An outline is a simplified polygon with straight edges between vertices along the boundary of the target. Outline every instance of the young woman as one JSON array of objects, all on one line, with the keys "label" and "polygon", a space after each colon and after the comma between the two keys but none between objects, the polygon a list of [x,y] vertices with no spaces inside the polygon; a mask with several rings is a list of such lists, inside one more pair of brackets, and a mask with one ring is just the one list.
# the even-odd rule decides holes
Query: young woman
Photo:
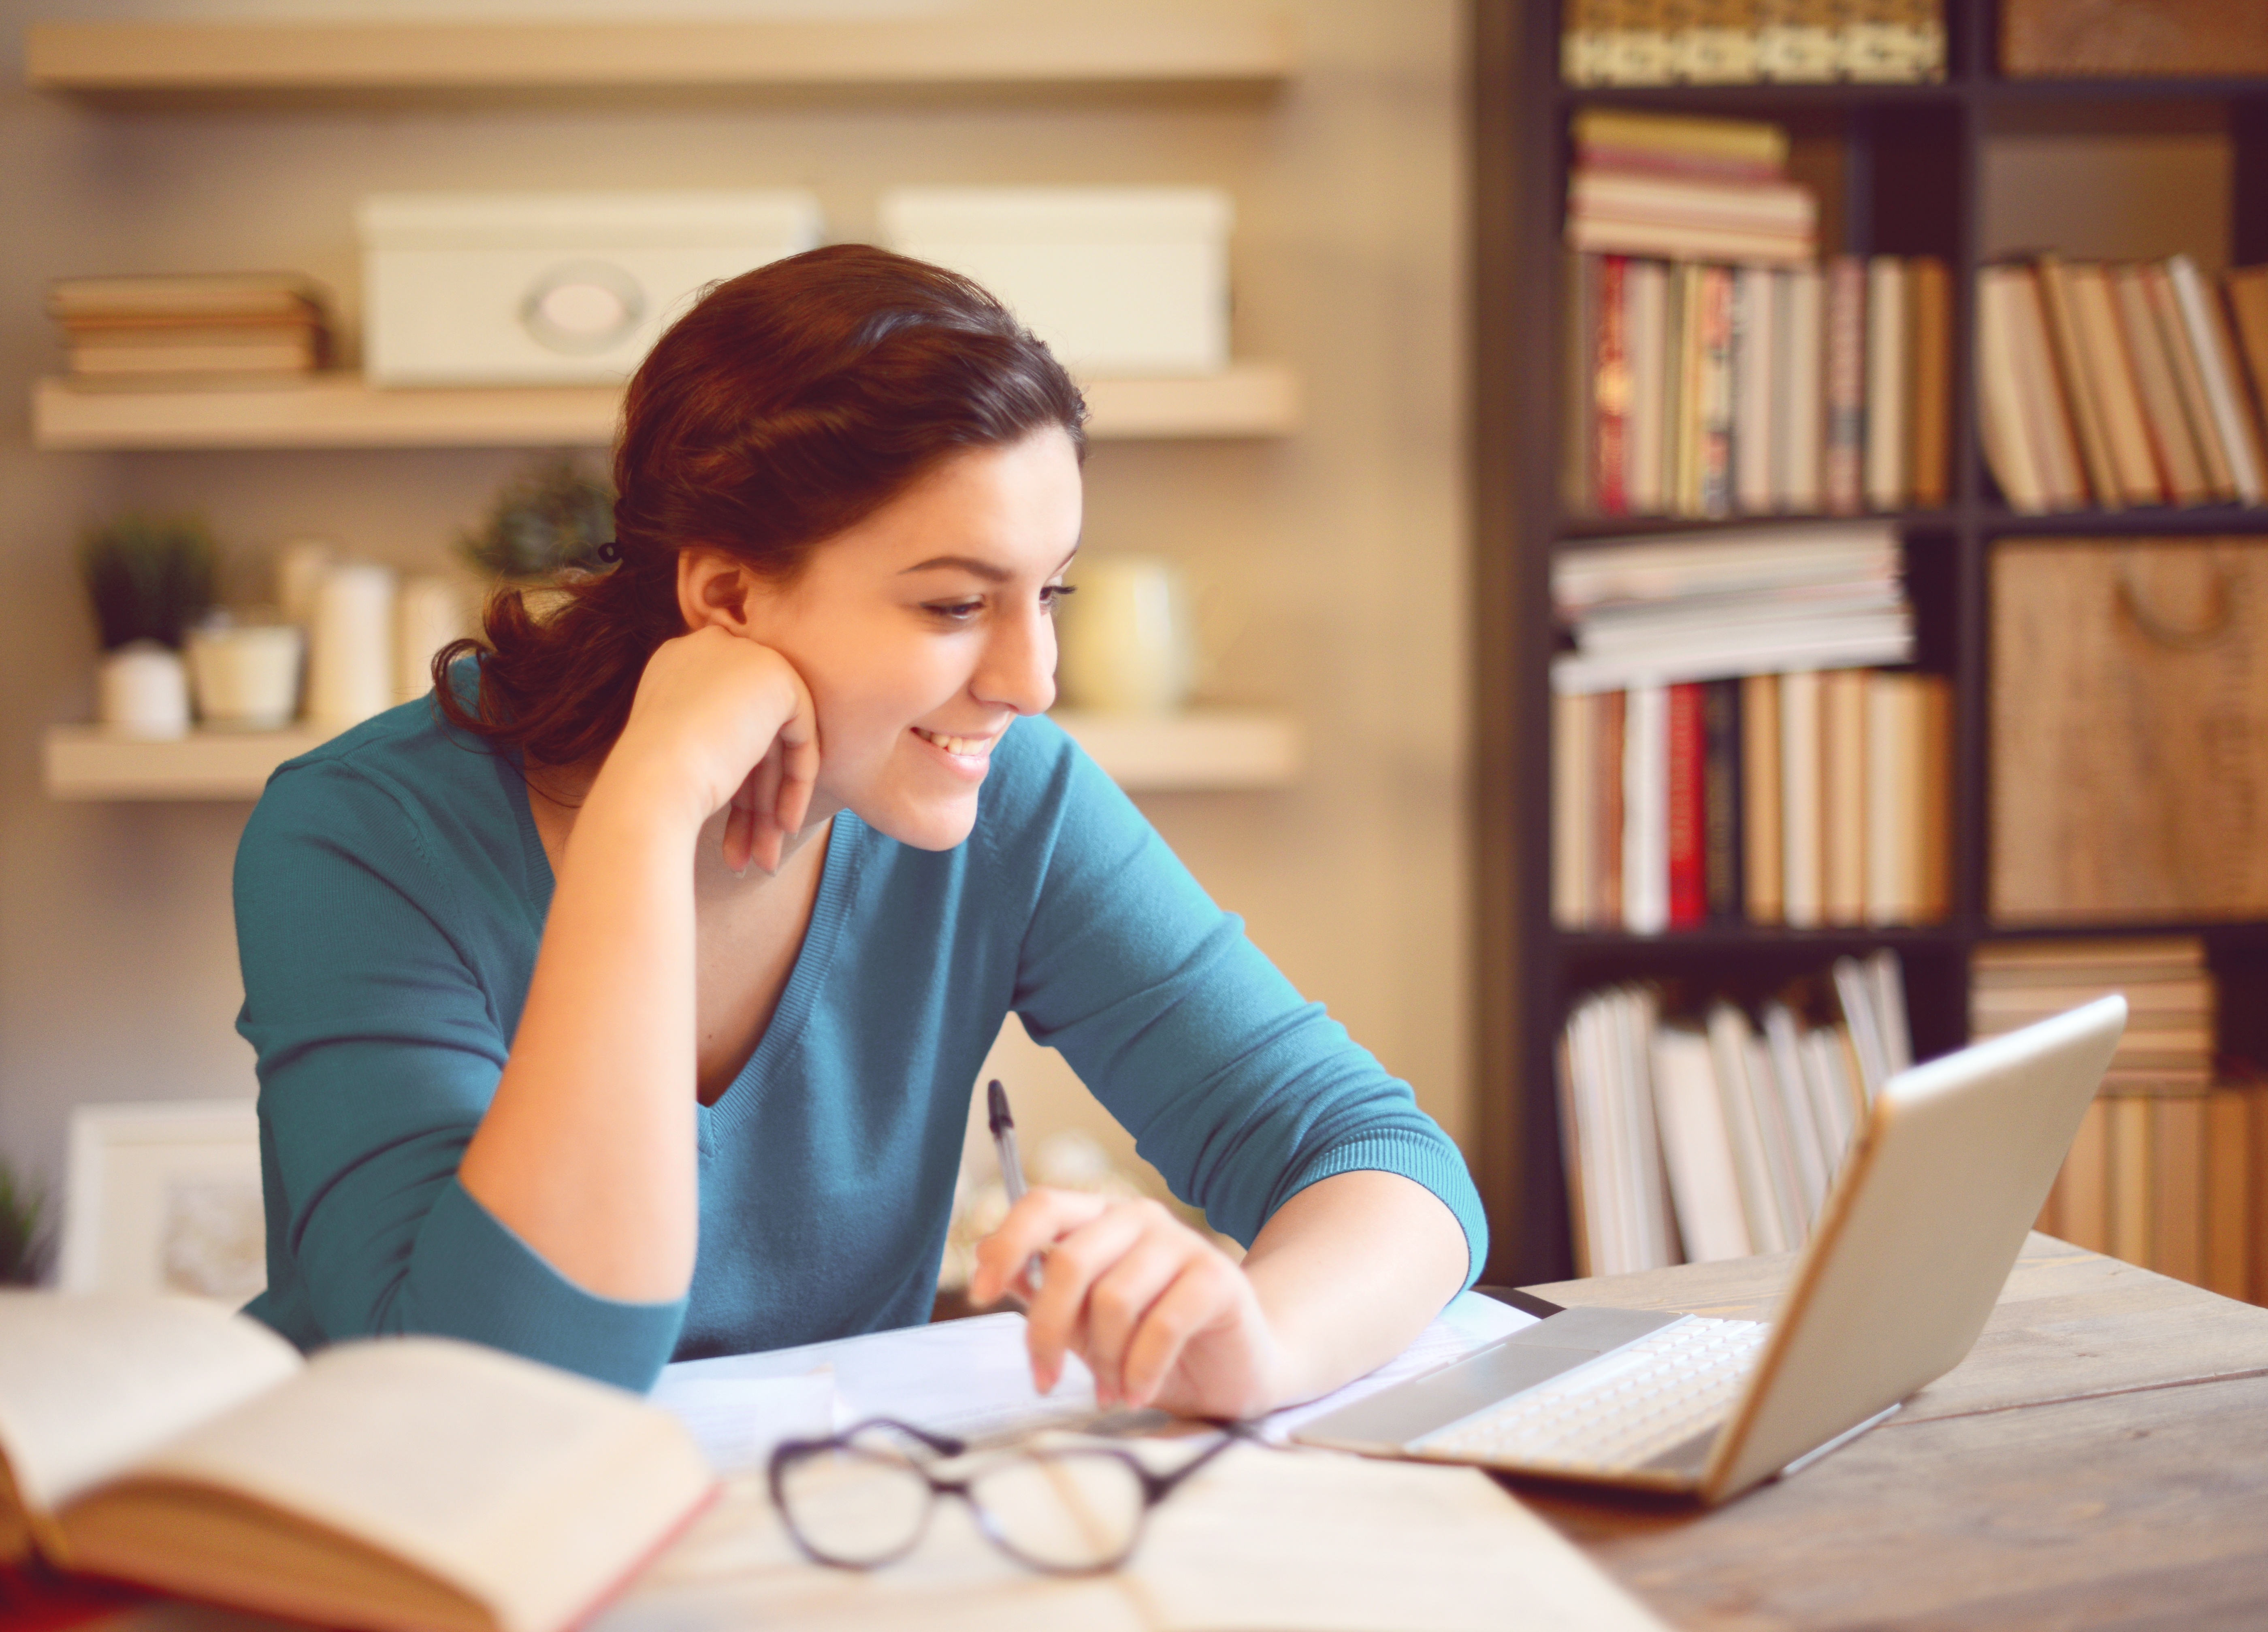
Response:
[{"label": "young woman", "polygon": [[931,1305],[974,1078],[1007,1011],[1065,1055],[1174,1187],[1249,1252],[1234,1264],[1159,1207],[1035,1189],[982,1248],[973,1297],[1026,1296],[1035,1382],[1045,1390],[1076,1351],[1108,1400],[1239,1416],[1330,1389],[1395,1354],[1478,1268],[1485,1226],[1459,1155],[1407,1091],[1266,963],[1108,779],[1050,722],[1056,605],[1080,536],[1083,402],[1050,354],[967,280],[876,249],[844,246],[792,258],[718,286],[661,339],[630,386],[618,452],[615,559],[540,618],[514,593],[493,600],[478,656],[437,659],[436,697],[384,714],[278,771],[247,827],[234,883],[247,997],[239,1028],[258,1051],[270,1282],[252,1311],[304,1347],[375,1331],[451,1333],[643,1389],[669,1359],[773,1348],[923,1320]]}]

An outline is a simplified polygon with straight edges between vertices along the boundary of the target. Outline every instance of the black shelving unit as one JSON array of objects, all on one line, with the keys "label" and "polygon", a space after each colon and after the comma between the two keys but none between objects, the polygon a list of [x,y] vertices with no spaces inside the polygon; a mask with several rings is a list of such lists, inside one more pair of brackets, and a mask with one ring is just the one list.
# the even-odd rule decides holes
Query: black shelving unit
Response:
[{"label": "black shelving unit", "polygon": [[[1980,169],[1986,137],[2008,123],[2086,129],[2109,108],[2214,103],[2225,110],[2232,143],[2232,250],[2239,265],[2268,261],[2268,78],[2010,80],[1995,72],[1992,0],[1948,0],[1948,77],[1942,84],[1575,87],[1558,82],[1559,7],[1550,0],[1473,0],[1471,25],[1474,240],[1473,512],[1476,1165],[1495,1237],[1487,1278],[1514,1284],[1565,1277],[1573,1267],[1552,1083],[1554,1046],[1572,996],[1603,981],[1645,976],[1710,982],[1739,992],[1822,969],[1836,954],[1889,945],[1902,954],[1918,1050],[1926,1055],[1965,1042],[1970,953],[1982,941],[2009,933],[1986,919],[1987,592],[1990,548],[1998,537],[2189,535],[2268,532],[2268,510],[2220,506],[2032,516],[2012,513],[1988,482],[1977,441],[1971,344],[1975,276],[1981,260]],[[1558,490],[1561,224],[1570,113],[1587,104],[1775,119],[1798,136],[1841,144],[1840,224],[1823,223],[1822,247],[1858,254],[1934,254],[1949,266],[1955,296],[1952,502],[1945,510],[1897,514],[1919,633],[1917,666],[1949,676],[1955,693],[1953,913],[1943,924],[1888,930],[1723,925],[1646,937],[1558,928],[1550,915],[1550,562],[1561,543],[1603,536],[1705,534],[1755,518],[1715,522],[1568,515]],[[2224,985],[2223,1048],[2268,1052],[2268,923],[2074,925],[2070,934],[2201,932]]]}]

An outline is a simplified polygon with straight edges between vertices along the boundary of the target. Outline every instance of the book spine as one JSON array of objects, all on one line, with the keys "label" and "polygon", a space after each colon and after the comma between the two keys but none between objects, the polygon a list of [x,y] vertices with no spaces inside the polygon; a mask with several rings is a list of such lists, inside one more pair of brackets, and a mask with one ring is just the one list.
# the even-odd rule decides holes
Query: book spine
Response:
[{"label": "book spine", "polygon": [[2154,1209],[2152,1198],[2151,1106],[2147,1097],[2115,1097],[2110,1099],[2109,1176],[2109,1251],[2111,1255],[2135,1265],[2146,1267],[2152,1258]]},{"label": "book spine", "polygon": [[1668,307],[1668,268],[1657,261],[1631,261],[1624,273],[1627,293],[1626,347],[1631,388],[1626,410],[1624,486],[1632,514],[1660,514],[1663,509],[1665,445],[1668,416],[1665,392],[1670,327]]},{"label": "book spine", "polygon": [[1595,416],[1592,395],[1597,374],[1594,364],[1594,338],[1599,322],[1597,298],[1602,257],[1568,249],[1564,255],[1564,275],[1568,293],[1569,321],[1563,340],[1559,481],[1562,505],[1572,514],[1594,514],[1597,501],[1594,488]]},{"label": "book spine", "polygon": [[2160,337],[2143,268],[2125,264],[2111,270],[2110,283],[2119,326],[2136,381],[2143,420],[2158,470],[2160,485],[2175,504],[2188,506],[2204,502],[2208,491],[2202,459],[2191,438],[2180,402],[2171,364]]},{"label": "book spine", "polygon": [[2149,1101],[2151,1117],[2152,1205],[2150,1269],[2191,1284],[2201,1284],[2205,1275],[2206,1095],[2194,1093],[2158,1097]]},{"label": "book spine", "polygon": [[1704,691],[1704,727],[1705,744],[1704,778],[1705,837],[1704,842],[1706,915],[1711,922],[1737,922],[1743,916],[1745,892],[1742,824],[1742,682],[1729,680],[1707,682]]},{"label": "book spine", "polygon": [[2036,514],[2048,509],[2048,496],[2021,398],[2022,390],[2014,327],[2014,320],[2008,281],[2017,269],[2006,267],[1979,268],[1977,301],[1978,408],[1981,437],[1986,465],[2011,510]]},{"label": "book spine", "polygon": [[2167,267],[2187,327],[2197,349],[2205,386],[2215,420],[2229,454],[2236,496],[2243,504],[2257,505],[2268,497],[2268,454],[2264,454],[2258,427],[2252,415],[2229,335],[2213,291],[2185,254],[2170,258]]},{"label": "book spine", "polygon": [[1908,496],[1907,447],[1908,414],[1905,393],[1910,360],[1904,264],[1896,256],[1878,255],[1867,261],[1865,438],[1863,454],[1863,484],[1866,504],[1873,510],[1889,511],[1904,509]]},{"label": "book spine", "polygon": [[1909,400],[1911,502],[1917,508],[1933,509],[1946,505],[1949,492],[1951,403],[1953,381],[1950,283],[1947,264],[1934,257],[1920,256],[1907,262],[1911,361]]},{"label": "book spine", "polygon": [[2169,268],[2161,263],[2144,266],[2143,277],[2161,346],[2167,356],[2185,425],[2200,459],[2207,496],[2226,502],[2236,496],[2231,456],[2212,413],[2203,379],[2201,361],[2180,312]]},{"label": "book spine", "polygon": [[1777,365],[1776,287],[1785,283],[1785,275],[1767,268],[1735,268],[1732,297],[1732,447],[1735,508],[1747,514],[1770,513],[1775,507],[1771,463],[1778,438],[1771,419]]},{"label": "book spine", "polygon": [[1782,849],[1783,798],[1780,739],[1779,677],[1767,674],[1745,677],[1741,681],[1742,853],[1746,915],[1753,923],[1776,924],[1783,921],[1785,864]]},{"label": "book spine", "polygon": [[1674,930],[1697,928],[1706,920],[1706,741],[1701,684],[1683,683],[1668,687],[1666,757],[1668,927]]},{"label": "book spine", "polygon": [[1815,672],[1794,672],[1778,676],[1782,787],[1783,918],[1793,928],[1813,928],[1823,923],[1824,865],[1821,675]]},{"label": "book spine", "polygon": [[2163,502],[2166,496],[2143,415],[2132,362],[2116,312],[2107,268],[2098,263],[2075,263],[2063,268],[2078,334],[2081,366],[2089,381],[2091,396],[2102,415],[2114,474],[2122,504],[2153,504]]},{"label": "book spine", "polygon": [[1613,926],[1624,922],[1624,785],[1628,694],[1616,691],[1599,695],[1595,709],[1596,750],[1594,760],[1594,834],[1591,849],[1596,892],[1588,922],[1596,926]]},{"label": "book spine", "polygon": [[1830,923],[1858,923],[1864,918],[1867,871],[1867,670],[1837,670],[1822,676],[1823,812],[1822,824],[1824,886],[1822,916]]},{"label": "book spine", "polygon": [[2043,254],[2036,258],[2036,273],[2053,356],[2068,404],[2088,489],[2098,507],[2117,510],[2124,507],[2124,499],[2114,461],[2107,423],[2099,402],[2093,371],[2085,364],[2068,270],[2056,254]]},{"label": "book spine", "polygon": [[1778,483],[1781,507],[1794,513],[1812,513],[1821,509],[1825,393],[1825,285],[1822,269],[1815,265],[1794,268],[1787,274],[1787,319],[1784,387],[1774,422],[1785,426],[1785,461]]},{"label": "book spine", "polygon": [[1690,517],[1700,516],[1701,425],[1704,283],[1700,265],[1682,261],[1672,266],[1672,291],[1675,313],[1668,511],[1673,514]]},{"label": "book spine", "polygon": [[1666,688],[1657,684],[1633,685],[1627,694],[1624,731],[1623,927],[1635,934],[1657,934],[1667,927],[1668,910],[1668,711]]},{"label": "book spine", "polygon": [[1732,271],[1728,267],[1712,265],[1702,268],[1700,365],[1697,407],[1698,437],[1697,493],[1698,514],[1717,518],[1729,515],[1733,508]]},{"label": "book spine", "polygon": [[1861,470],[1865,441],[1865,339],[1866,276],[1864,261],[1853,255],[1835,256],[1827,268],[1825,363],[1825,418],[1822,479],[1824,509],[1832,515],[1858,514],[1862,500]]},{"label": "book spine", "polygon": [[1592,393],[1593,430],[1593,467],[1590,484],[1597,511],[1609,515],[1627,514],[1626,458],[1629,388],[1625,286],[1628,259],[1620,255],[1602,256],[1598,272],[1595,314],[1596,350]]}]

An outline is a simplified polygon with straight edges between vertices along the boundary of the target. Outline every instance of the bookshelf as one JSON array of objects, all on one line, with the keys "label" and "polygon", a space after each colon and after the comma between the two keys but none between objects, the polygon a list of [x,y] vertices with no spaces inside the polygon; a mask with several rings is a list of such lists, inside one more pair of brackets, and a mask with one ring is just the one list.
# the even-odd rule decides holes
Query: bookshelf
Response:
[{"label": "bookshelf", "polygon": [[[237,389],[119,390],[47,377],[35,382],[32,397],[33,444],[40,450],[108,450],[608,446],[615,434],[621,392],[608,386],[372,388],[356,374],[342,373]],[[1082,382],[1092,415],[1088,434],[1098,439],[1210,439],[1284,436],[1297,429],[1301,408],[1298,376],[1283,365],[1246,360],[1209,376],[1096,379]]]},{"label": "bookshelf", "polygon": [[[321,727],[302,723],[275,731],[197,731],[173,739],[136,739],[82,725],[50,726],[44,742],[44,783],[50,798],[78,801],[254,800],[276,766],[319,746],[333,733]],[[1053,717],[1123,789],[1132,793],[1263,791],[1284,788],[1296,781],[1303,757],[1302,734],[1290,717],[1265,710],[1199,709],[1166,717],[1110,716],[1064,710]]]},{"label": "bookshelf", "polygon": [[[1521,1284],[1566,1275],[1573,1261],[1553,1085],[1556,1039],[1575,995],[1614,980],[1684,977],[1744,996],[1822,968],[1836,955],[1889,945],[1904,960],[1916,1052],[1925,1057],[1966,1042],[1970,954],[1999,931],[1986,917],[1988,570],[1995,540],[2026,536],[2131,537],[2268,533],[2268,510],[2229,506],[2017,516],[2003,504],[1985,473],[1976,431],[1973,288],[1984,246],[1982,152],[1993,131],[2016,124],[2085,131],[2113,108],[2210,104],[2225,118],[2234,161],[2228,210],[2235,265],[2268,261],[2268,78],[2007,80],[1994,71],[1994,9],[1987,0],[1945,0],[1949,71],[1942,83],[1574,87],[1559,83],[1558,5],[1476,0],[1473,16],[1474,384],[1473,780],[1476,907],[1475,945],[1476,1167],[1493,1224],[1489,1279]],[[1822,252],[1938,255],[1952,269],[1955,375],[1949,503],[1941,510],[1896,514],[1918,626],[1917,667],[1948,677],[1954,692],[1952,915],[1941,923],[1893,929],[1719,925],[1651,936],[1561,929],[1550,916],[1550,558],[1564,542],[1643,533],[1668,539],[1749,524],[1568,515],[1560,504],[1561,326],[1569,311],[1559,247],[1570,113],[1587,104],[1778,121],[1802,143],[1832,150],[1841,197],[1822,217]],[[2068,933],[2202,933],[2224,987],[2220,1047],[2256,1054],[2267,1043],[2268,923],[2218,921],[2201,924],[2089,923]]]}]

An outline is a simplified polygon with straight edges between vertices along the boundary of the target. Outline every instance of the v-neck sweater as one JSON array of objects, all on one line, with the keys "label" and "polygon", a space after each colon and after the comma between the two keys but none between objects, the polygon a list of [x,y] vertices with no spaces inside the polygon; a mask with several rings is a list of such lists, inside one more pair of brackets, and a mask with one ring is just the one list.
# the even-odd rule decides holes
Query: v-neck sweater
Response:
[{"label": "v-neck sweater", "polygon": [[1485,1222],[1461,1155],[1401,1083],[1285,979],[1210,899],[1123,792],[1049,719],[1018,720],[996,745],[970,838],[933,852],[892,841],[845,811],[836,815],[809,925],[777,1008],[752,1055],[715,1105],[698,1107],[699,1239],[689,1291],[670,1302],[630,1303],[592,1293],[561,1274],[462,1188],[456,1170],[496,1088],[525,1001],[554,886],[516,758],[441,724],[428,699],[395,708],[278,768],[251,816],[237,854],[233,891],[246,997],[238,1026],[257,1054],[269,1282],[248,1310],[306,1350],[346,1337],[409,1331],[455,1335],[643,1390],[668,1360],[761,1350],[921,1322],[932,1303],[975,1080],[1007,1013],[1064,1055],[1180,1197],[1245,1244],[1292,1194],[1343,1171],[1392,1171],[1432,1189],[1462,1224],[1474,1273],[1485,1255]]}]

